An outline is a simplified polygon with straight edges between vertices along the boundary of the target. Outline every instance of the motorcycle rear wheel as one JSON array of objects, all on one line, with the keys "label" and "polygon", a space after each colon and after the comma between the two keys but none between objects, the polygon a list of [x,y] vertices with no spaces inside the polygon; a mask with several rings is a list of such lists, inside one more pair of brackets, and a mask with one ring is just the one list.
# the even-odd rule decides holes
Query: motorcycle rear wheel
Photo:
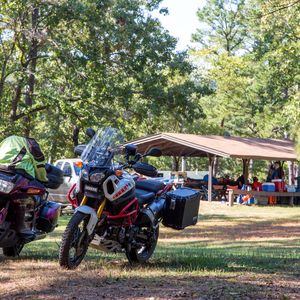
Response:
[{"label": "motorcycle rear wheel", "polygon": [[80,212],[76,212],[72,217],[69,222],[64,232],[59,252],[59,263],[61,267],[68,269],[75,269],[82,261],[85,256],[91,240],[89,236],[86,228],[90,217],[90,215],[84,214]]},{"label": "motorcycle rear wheel", "polygon": [[[126,255],[130,263],[137,263],[139,264],[144,263],[148,261],[152,255],[156,247],[158,239],[159,233],[159,227],[157,227],[152,233],[150,239],[145,242],[143,246],[139,247],[134,247],[130,246],[126,251]],[[144,227],[139,230],[147,231],[151,231],[153,230],[149,227]]]}]

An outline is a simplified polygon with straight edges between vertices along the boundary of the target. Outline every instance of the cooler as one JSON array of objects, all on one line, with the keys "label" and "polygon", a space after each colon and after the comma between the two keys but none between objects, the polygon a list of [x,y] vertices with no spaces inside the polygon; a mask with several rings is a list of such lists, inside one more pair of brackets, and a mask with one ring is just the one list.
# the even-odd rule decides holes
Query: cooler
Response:
[{"label": "cooler", "polygon": [[273,183],[263,183],[262,186],[262,191],[271,192],[275,192],[275,184]]}]

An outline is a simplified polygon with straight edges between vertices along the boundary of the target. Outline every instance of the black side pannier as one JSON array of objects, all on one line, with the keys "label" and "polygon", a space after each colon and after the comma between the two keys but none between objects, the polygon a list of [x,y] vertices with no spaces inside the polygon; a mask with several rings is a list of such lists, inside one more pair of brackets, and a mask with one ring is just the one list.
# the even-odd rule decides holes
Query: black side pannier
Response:
[{"label": "black side pannier", "polygon": [[36,221],[36,228],[44,232],[51,232],[54,230],[57,225],[58,219],[60,215],[61,207],[62,206],[58,203],[50,201],[46,201],[48,202],[44,203],[39,212],[39,215]]},{"label": "black side pannier", "polygon": [[167,193],[165,207],[163,215],[163,220],[162,222],[164,226],[179,230],[191,225],[196,225],[198,218],[198,213],[200,201],[200,193],[192,189],[188,188],[181,188]]},{"label": "black side pannier", "polygon": [[57,189],[64,181],[63,171],[56,167],[50,164],[46,163],[45,166],[45,167],[47,174],[48,182],[44,184],[47,188],[53,189]]}]

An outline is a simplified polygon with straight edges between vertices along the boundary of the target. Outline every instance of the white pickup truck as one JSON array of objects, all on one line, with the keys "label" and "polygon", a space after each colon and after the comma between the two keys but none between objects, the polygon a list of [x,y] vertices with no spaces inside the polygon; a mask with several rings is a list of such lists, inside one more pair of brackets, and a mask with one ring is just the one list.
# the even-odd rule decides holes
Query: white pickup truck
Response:
[{"label": "white pickup truck", "polygon": [[78,180],[81,168],[80,166],[81,160],[79,159],[60,159],[62,160],[58,160],[53,164],[64,172],[64,181],[63,183],[58,189],[54,190],[49,190],[49,200],[59,202],[64,204],[68,204],[69,202],[67,196],[67,194],[69,190],[73,185]]}]

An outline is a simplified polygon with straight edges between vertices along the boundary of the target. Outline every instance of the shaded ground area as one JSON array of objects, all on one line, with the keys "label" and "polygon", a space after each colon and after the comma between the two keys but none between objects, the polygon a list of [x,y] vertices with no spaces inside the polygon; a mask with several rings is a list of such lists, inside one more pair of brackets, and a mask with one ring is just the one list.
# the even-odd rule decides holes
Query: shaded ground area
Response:
[{"label": "shaded ground area", "polygon": [[47,239],[33,243],[27,246],[19,259],[10,260],[0,256],[0,299],[148,299],[300,299],[300,242],[299,237],[300,209],[287,207],[238,207],[230,208],[222,204],[201,202],[200,219],[198,224],[183,231],[175,231],[162,227],[159,243],[154,256],[149,263],[141,267],[130,267],[123,255],[106,254],[91,250],[83,264],[75,271],[60,270],[57,263],[57,253],[60,237],[67,219],[61,219],[62,226]]}]

